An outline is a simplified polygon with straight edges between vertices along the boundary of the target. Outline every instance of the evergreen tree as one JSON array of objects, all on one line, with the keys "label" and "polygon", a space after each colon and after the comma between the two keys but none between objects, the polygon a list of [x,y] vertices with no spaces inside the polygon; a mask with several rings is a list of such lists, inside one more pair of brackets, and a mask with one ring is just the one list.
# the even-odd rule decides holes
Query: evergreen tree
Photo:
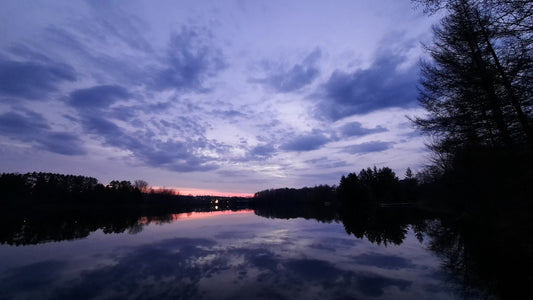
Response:
[{"label": "evergreen tree", "polygon": [[415,0],[424,5],[429,13],[444,8],[448,13],[434,29],[434,43],[427,48],[432,60],[422,63],[422,76],[419,102],[429,113],[426,117],[414,119],[415,124],[422,130],[434,137],[434,141],[430,146],[438,155],[439,161],[446,168],[458,152],[475,149],[504,149],[508,151],[523,148],[528,144],[533,148],[533,138],[530,124],[533,112],[533,104],[531,99],[533,82],[532,43],[533,26],[531,18],[533,9],[530,1],[464,0]]},{"label": "evergreen tree", "polygon": [[406,170],[405,175],[405,179],[409,179],[407,180],[413,179],[413,174],[411,169],[410,168],[409,166]]},{"label": "evergreen tree", "polygon": [[377,169],[374,165],[374,168],[362,169],[359,174],[353,173],[341,177],[340,184],[338,188],[338,193],[339,197],[344,204],[352,205],[352,204],[389,202],[397,200],[396,197],[398,193],[399,181],[392,169],[385,167]]}]

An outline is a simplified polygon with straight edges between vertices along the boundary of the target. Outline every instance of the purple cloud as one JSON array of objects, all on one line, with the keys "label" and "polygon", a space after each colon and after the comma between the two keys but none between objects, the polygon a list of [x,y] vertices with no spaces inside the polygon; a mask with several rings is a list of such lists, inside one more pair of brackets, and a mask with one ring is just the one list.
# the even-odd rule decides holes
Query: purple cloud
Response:
[{"label": "purple cloud", "polygon": [[418,78],[418,72],[416,66],[412,66],[407,70],[399,73],[398,68],[407,58],[396,55],[383,54],[374,63],[370,68],[351,72],[346,72],[338,70],[334,71],[328,80],[323,84],[320,94],[322,98],[315,109],[315,114],[320,118],[335,121],[352,115],[368,113],[390,107],[410,107],[416,105],[417,95],[416,85]]},{"label": "purple cloud", "polygon": [[40,63],[29,61],[22,62],[16,61],[11,61],[0,59],[0,94],[8,96],[18,97],[30,100],[47,100],[46,95],[51,92],[57,91],[59,82],[72,82],[76,80],[75,70],[68,65],[49,62],[47,63]]},{"label": "purple cloud", "polygon": [[392,142],[374,141],[370,141],[372,142],[368,142],[349,146],[343,148],[343,152],[345,152],[351,154],[363,154],[368,153],[379,152],[387,150],[393,147],[394,143]]},{"label": "purple cloud", "polygon": [[319,69],[316,66],[316,61],[321,57],[321,53],[320,49],[316,49],[311,53],[300,63],[295,64],[291,67],[282,66],[278,67],[273,70],[267,70],[268,74],[265,78],[259,79],[252,79],[251,82],[261,83],[271,88],[275,91],[281,93],[285,93],[295,91],[313,82],[317,78],[320,73]]},{"label": "purple cloud", "polygon": [[378,126],[374,128],[366,128],[362,127],[362,124],[358,122],[352,122],[344,125],[341,129],[341,133],[344,137],[361,136],[368,135],[368,134],[384,132],[388,131],[389,130],[381,126]]},{"label": "purple cloud", "polygon": [[154,87],[158,89],[169,89],[194,90],[200,92],[205,92],[204,81],[213,76],[226,67],[222,52],[212,44],[210,42],[210,33],[204,30],[187,27],[184,26],[179,33],[173,35],[170,40],[166,57],[163,63],[166,66],[160,70],[156,70],[153,83]]},{"label": "purple cloud", "polygon": [[106,108],[114,103],[119,100],[126,99],[130,96],[129,92],[121,86],[113,85],[101,85],[89,88],[79,89],[75,91],[70,94],[70,105],[78,109],[94,108],[98,109],[102,108]]},{"label": "purple cloud", "polygon": [[10,112],[0,115],[0,134],[8,137],[12,139],[32,144],[36,149],[45,150],[52,153],[67,155],[78,155],[86,153],[82,142],[78,136],[72,133],[53,130],[46,119],[41,114],[26,110],[19,112]]},{"label": "purple cloud", "polygon": [[280,146],[280,149],[288,151],[310,151],[315,150],[320,148],[327,143],[332,140],[326,136],[322,133],[318,132],[313,132],[311,133],[302,135],[291,138]]}]

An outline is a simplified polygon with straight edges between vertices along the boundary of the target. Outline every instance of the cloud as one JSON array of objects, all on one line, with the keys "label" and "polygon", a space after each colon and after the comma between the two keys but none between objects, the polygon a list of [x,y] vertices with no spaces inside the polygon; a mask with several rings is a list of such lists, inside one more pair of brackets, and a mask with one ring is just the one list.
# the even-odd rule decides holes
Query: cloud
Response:
[{"label": "cloud", "polygon": [[401,290],[404,290],[410,286],[411,286],[412,282],[406,280],[389,278],[381,276],[375,275],[370,275],[361,277],[356,280],[357,284],[361,292],[366,296],[371,296],[375,297],[380,296],[384,294],[384,289],[390,286],[394,286]]},{"label": "cloud", "polygon": [[0,116],[0,129],[3,134],[8,136],[15,137],[18,135],[22,138],[26,136],[32,136],[36,130],[40,130],[45,131],[50,129],[50,127],[42,115],[31,111],[24,111],[23,114],[14,112],[8,112]]},{"label": "cloud", "polygon": [[[141,53],[135,52],[133,58],[130,53],[132,49],[126,48],[121,48],[122,42],[110,36],[105,36],[105,33],[80,30],[79,26],[60,27],[52,25],[44,30],[43,34],[46,40],[46,46],[52,49],[59,54],[67,54],[65,60],[70,56],[74,56],[76,60],[75,64],[80,65],[79,71],[84,73],[90,77],[98,80],[98,82],[113,83],[118,81],[127,82],[132,85],[141,85],[146,83],[148,75],[146,69],[146,65],[152,62],[153,53]],[[81,21],[78,23],[93,23],[93,19]],[[42,47],[42,43],[36,45],[33,47]],[[128,52],[128,56],[123,54]]]},{"label": "cloud", "polygon": [[370,141],[372,142],[368,142],[349,146],[343,148],[343,152],[344,152],[352,154],[363,154],[368,153],[379,152],[387,150],[393,147],[394,143],[392,142],[374,141]]},{"label": "cloud", "polygon": [[335,168],[346,167],[350,165],[348,163],[344,161],[332,160],[327,157],[322,157],[318,158],[304,161],[305,163],[313,165],[313,168],[326,169]]},{"label": "cloud", "polygon": [[161,119],[153,122],[158,128],[162,134],[168,134],[168,132],[172,132],[178,135],[188,137],[199,136],[203,136],[209,124],[192,116],[177,116],[169,120]]},{"label": "cloud", "polygon": [[22,291],[25,292],[32,292],[45,289],[56,283],[57,278],[64,272],[67,267],[65,262],[53,260],[48,260],[6,270],[0,278],[0,286],[2,289],[3,296],[8,297],[6,298],[14,297]]},{"label": "cloud", "polygon": [[120,128],[114,123],[100,116],[92,116],[86,115],[82,117],[82,124],[86,132],[99,135],[106,137],[110,140],[112,145],[121,145],[122,142],[119,139],[125,135]]},{"label": "cloud", "polygon": [[[55,289],[55,298],[68,299],[77,298],[81,295],[88,298],[168,298],[184,299],[199,298],[199,283],[202,278],[221,272],[220,268],[227,264],[227,260],[219,259],[206,263],[208,268],[199,263],[195,263],[199,257],[206,257],[211,251],[205,249],[213,246],[213,242],[206,239],[177,238],[160,242],[153,246],[141,246],[124,256],[120,257],[116,265],[109,265],[83,272],[79,278],[74,278],[64,285]],[[153,283],[147,282],[145,278],[154,278]]]},{"label": "cloud", "polygon": [[0,93],[9,96],[24,98],[30,100],[46,100],[47,94],[58,90],[58,85],[62,82],[72,82],[76,80],[75,72],[73,68],[65,64],[51,63],[40,63],[29,61],[22,62],[0,59]]},{"label": "cloud", "polygon": [[78,29],[88,35],[100,37],[105,36],[104,40],[109,43],[120,43],[132,49],[144,52],[152,52],[153,50],[150,41],[142,34],[147,24],[142,21],[139,17],[134,16],[123,10],[118,6],[112,4],[105,1],[90,1],[86,3],[92,10],[91,19],[84,22],[80,22],[76,24]]},{"label": "cloud", "polygon": [[302,135],[291,138],[280,146],[280,149],[290,151],[309,151],[318,149],[332,140],[321,132],[314,131],[314,132],[307,134]]},{"label": "cloud", "polygon": [[80,155],[86,153],[82,142],[78,136],[72,133],[56,131],[52,130],[45,118],[40,114],[27,110],[23,110],[19,113],[15,112],[8,112],[0,116],[0,133],[4,136],[16,140],[33,144],[34,147],[41,150],[45,150],[49,152],[66,155]]},{"label": "cloud", "polygon": [[245,118],[246,116],[246,114],[240,111],[233,109],[222,110],[220,109],[216,109],[210,112],[210,114],[214,116],[223,118],[224,120],[241,118]]},{"label": "cloud", "polygon": [[321,56],[321,51],[317,48],[311,53],[300,63],[295,64],[291,67],[281,66],[275,67],[274,70],[269,70],[270,67],[267,68],[267,73],[269,73],[265,78],[257,79],[252,79],[249,81],[263,84],[271,88],[275,91],[281,93],[286,93],[298,90],[305,86],[310,84],[317,78],[320,73],[319,69],[316,66],[316,62]]},{"label": "cloud", "polygon": [[71,133],[65,132],[47,132],[43,136],[38,138],[37,140],[39,144],[38,147],[44,150],[54,153],[66,155],[79,155],[87,153],[83,147],[82,142],[77,135]]},{"label": "cloud", "polygon": [[275,147],[269,144],[261,144],[263,145],[258,145],[252,148],[249,152],[250,156],[253,158],[260,158],[262,159],[271,157],[276,151]]},{"label": "cloud", "polygon": [[374,266],[380,268],[392,270],[397,270],[407,268],[411,268],[415,267],[411,260],[398,256],[380,254],[378,253],[374,253],[370,254],[362,254],[355,257],[352,259],[357,263],[363,265],[370,266]]},{"label": "cloud", "polygon": [[[137,101],[136,103],[129,103],[126,105],[117,105],[113,106],[109,112],[109,116],[117,119],[123,121],[132,123],[140,114],[151,115],[164,115],[173,106],[171,102],[163,102],[149,103]],[[157,121],[166,124],[163,126],[172,127],[173,125],[166,121],[162,119]],[[152,118],[151,122],[152,124],[156,121]]]},{"label": "cloud", "polygon": [[368,113],[390,107],[410,107],[416,104],[417,96],[416,86],[418,75],[416,66],[411,66],[405,70],[400,67],[406,62],[407,58],[401,55],[388,52],[379,55],[370,68],[348,72],[337,70],[333,72],[328,80],[322,85],[319,95],[322,99],[318,103],[315,109],[315,114],[320,118],[335,121],[352,115]]},{"label": "cloud", "polygon": [[293,259],[295,260],[290,260],[283,266],[292,272],[293,272],[299,277],[305,280],[310,282],[315,281],[320,281],[324,278],[328,278],[333,281],[343,273],[330,263],[326,261],[313,259]]},{"label": "cloud", "polygon": [[203,137],[197,137],[196,140],[189,138],[183,141],[171,139],[164,141],[155,137],[153,133],[145,128],[136,132],[129,132],[121,128],[112,121],[100,116],[86,115],[82,115],[81,121],[85,132],[95,135],[103,140],[104,145],[112,146],[121,149],[130,151],[136,158],[150,166],[163,168],[174,171],[183,172],[204,171],[216,169],[216,165],[210,164],[208,158],[196,153],[197,149],[205,147],[217,147],[205,141]]},{"label": "cloud", "polygon": [[11,54],[19,57],[29,61],[45,63],[52,63],[53,61],[41,51],[38,49],[33,49],[25,44],[19,43],[15,43],[7,48],[7,51]]},{"label": "cloud", "polygon": [[389,130],[381,126],[378,126],[374,128],[366,128],[362,127],[362,124],[358,122],[352,122],[346,124],[340,129],[343,136],[346,137],[358,136],[358,137],[374,133],[375,133],[385,132]]},{"label": "cloud", "polygon": [[[152,46],[146,37],[142,22],[136,18],[119,11],[114,7],[107,7],[104,11],[104,17],[96,14],[96,10],[101,10],[101,5],[93,5],[95,9],[95,15],[90,21],[82,18],[78,25],[71,27],[48,26],[44,33],[47,37],[49,43],[55,46],[60,51],[75,55],[86,67],[83,71],[89,71],[91,77],[98,78],[100,82],[127,82],[135,85],[144,86],[150,91],[157,91],[173,89],[184,91],[205,92],[209,90],[205,85],[205,81],[213,77],[226,67],[225,57],[219,47],[214,44],[212,32],[207,29],[184,25],[178,32],[169,35],[166,49],[161,50]],[[108,21],[113,18],[113,22]]]},{"label": "cloud", "polygon": [[231,280],[232,284],[225,287],[222,292],[236,292],[246,289],[248,298],[270,298],[274,295],[278,298],[293,298],[312,288],[325,298],[364,298],[382,296],[386,290],[393,287],[404,290],[412,285],[411,281],[360,271],[345,270],[326,260],[285,257],[262,247],[226,247],[208,239],[175,238],[148,245],[143,245],[124,249],[113,256],[113,263],[101,264],[94,268],[84,270],[77,276],[71,276],[72,268],[79,269],[75,266],[59,261],[47,261],[7,270],[1,277],[0,286],[9,298],[24,292],[27,296],[44,295],[48,298],[69,299],[82,297],[87,298],[196,298],[202,296],[210,298],[209,292],[220,293],[220,288],[203,285],[202,282],[217,283],[219,279]]},{"label": "cloud", "polygon": [[118,100],[126,99],[131,96],[129,92],[124,88],[120,86],[116,85],[101,85],[89,88],[79,89],[75,91],[70,94],[70,99],[69,104],[74,107],[78,109],[93,108],[107,108]]},{"label": "cloud", "polygon": [[169,89],[192,90],[199,92],[205,92],[204,81],[213,76],[226,67],[222,52],[211,43],[212,38],[210,32],[200,29],[194,29],[189,27],[183,26],[180,32],[172,36],[169,43],[166,57],[162,63],[164,67],[156,71],[153,84],[155,88],[162,89]]},{"label": "cloud", "polygon": [[[102,144],[130,152],[135,159],[149,166],[180,172],[205,171],[216,169],[215,165],[209,162],[212,160],[198,153],[203,149],[220,150],[222,146],[208,140],[203,136],[204,127],[196,125],[195,121],[187,117],[179,116],[172,122],[156,118],[148,122],[138,118],[141,113],[148,116],[162,112],[172,106],[170,102],[160,102],[152,104],[136,103],[128,105],[111,106],[119,101],[132,97],[131,93],[121,86],[115,85],[101,85],[77,90],[70,94],[68,104],[77,110],[79,115],[76,121],[80,123],[84,132],[100,140]],[[119,126],[116,120],[127,122],[135,129]],[[70,151],[65,145],[61,151]]]}]

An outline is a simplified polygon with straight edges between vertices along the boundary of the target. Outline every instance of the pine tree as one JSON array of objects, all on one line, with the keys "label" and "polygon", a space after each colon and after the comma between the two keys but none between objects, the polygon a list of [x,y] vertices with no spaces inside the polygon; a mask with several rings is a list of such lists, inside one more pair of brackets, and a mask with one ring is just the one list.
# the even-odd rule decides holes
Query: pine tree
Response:
[{"label": "pine tree", "polygon": [[434,143],[429,146],[438,156],[444,167],[453,159],[455,154],[470,149],[503,149],[510,150],[523,147],[527,144],[533,148],[533,138],[530,124],[532,119],[533,107],[531,96],[533,65],[531,61],[532,41],[531,5],[521,10],[512,4],[518,1],[474,0],[449,0],[445,1],[419,0],[430,13],[440,9],[446,9],[448,13],[434,29],[434,43],[426,48],[432,60],[422,63],[422,76],[419,102],[428,112],[428,116],[414,120],[418,128],[434,137]]}]

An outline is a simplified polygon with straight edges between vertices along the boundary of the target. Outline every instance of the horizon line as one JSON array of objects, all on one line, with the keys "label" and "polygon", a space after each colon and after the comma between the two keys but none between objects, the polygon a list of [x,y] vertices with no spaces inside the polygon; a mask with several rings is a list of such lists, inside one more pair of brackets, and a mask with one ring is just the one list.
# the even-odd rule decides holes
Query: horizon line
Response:
[{"label": "horizon line", "polygon": [[153,190],[164,189],[171,190],[175,192],[180,195],[184,195],[186,196],[190,195],[195,196],[210,196],[231,197],[237,197],[252,198],[254,195],[254,193],[234,192],[225,192],[214,190],[209,189],[193,188],[169,187],[163,186],[151,186],[150,188],[155,189]]}]

